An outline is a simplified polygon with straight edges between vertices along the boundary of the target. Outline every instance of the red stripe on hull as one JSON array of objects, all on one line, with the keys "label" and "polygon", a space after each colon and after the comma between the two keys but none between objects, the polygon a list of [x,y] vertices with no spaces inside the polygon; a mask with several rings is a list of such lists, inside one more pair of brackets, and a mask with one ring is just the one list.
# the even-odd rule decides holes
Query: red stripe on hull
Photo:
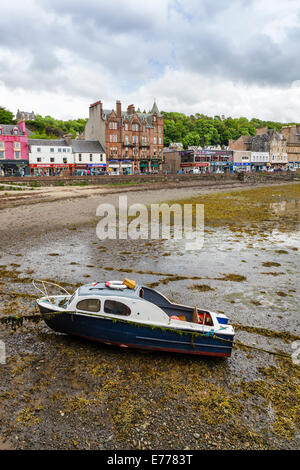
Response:
[{"label": "red stripe on hull", "polygon": [[124,345],[124,343],[109,342],[109,343],[105,340],[101,340],[81,335],[72,335],[75,336],[79,336],[88,340],[97,342],[105,344],[108,344],[116,346],[123,347],[125,346],[129,348],[143,350],[158,351],[162,351],[178,353],[198,355],[202,355],[220,357],[230,357],[232,353],[215,353],[211,352],[191,351],[187,351],[168,348],[164,348],[147,346],[131,345],[132,344]]}]

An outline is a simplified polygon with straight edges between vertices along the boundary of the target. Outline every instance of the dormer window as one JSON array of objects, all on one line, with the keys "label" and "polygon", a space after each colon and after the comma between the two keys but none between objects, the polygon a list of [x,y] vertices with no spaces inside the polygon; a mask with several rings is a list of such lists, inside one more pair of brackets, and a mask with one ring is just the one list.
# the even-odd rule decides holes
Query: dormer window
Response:
[{"label": "dormer window", "polygon": [[19,130],[16,128],[14,128],[13,131],[13,135],[19,135]]},{"label": "dormer window", "polygon": [[0,135],[4,134],[3,133],[3,130],[1,126],[0,128]]}]

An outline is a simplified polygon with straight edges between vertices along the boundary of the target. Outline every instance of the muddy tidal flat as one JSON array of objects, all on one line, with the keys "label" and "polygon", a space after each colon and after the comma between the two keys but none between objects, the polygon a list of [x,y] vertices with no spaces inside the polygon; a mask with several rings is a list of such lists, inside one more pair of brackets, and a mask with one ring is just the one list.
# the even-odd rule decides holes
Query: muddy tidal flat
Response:
[{"label": "muddy tidal flat", "polygon": [[104,280],[129,278],[155,288],[175,302],[202,307],[227,314],[236,329],[236,345],[230,358],[191,357],[166,353],[145,353],[98,344],[54,332],[41,321],[24,321],[14,325],[0,323],[0,340],[5,349],[5,363],[0,363],[0,449],[298,449],[300,445],[299,423],[300,419],[300,351],[299,285],[300,247],[300,183],[277,185],[203,193],[200,188],[179,192],[175,190],[139,192],[133,202],[155,202],[204,203],[205,219],[204,247],[198,251],[187,251],[183,240],[99,240],[96,235],[96,207],[99,202],[117,202],[116,196],[68,200],[57,206],[55,201],[0,210],[0,318],[38,314],[35,300],[38,296],[31,283],[33,278],[56,282],[72,292],[81,284]]}]

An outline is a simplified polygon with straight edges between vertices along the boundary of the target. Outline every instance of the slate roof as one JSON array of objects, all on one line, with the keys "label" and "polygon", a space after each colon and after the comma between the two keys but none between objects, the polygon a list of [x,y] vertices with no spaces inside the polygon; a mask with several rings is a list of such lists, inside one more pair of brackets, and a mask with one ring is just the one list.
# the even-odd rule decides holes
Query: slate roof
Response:
[{"label": "slate roof", "polygon": [[[138,110],[133,113],[129,113],[126,111],[122,111],[122,123],[124,123],[126,118],[129,122],[131,122],[135,114],[137,116],[141,123],[145,120],[146,122],[146,127],[149,128],[153,128],[152,121],[152,117],[155,112],[160,118],[161,116],[156,103],[155,100],[152,109],[150,113],[142,113]],[[106,109],[102,111],[105,119],[113,112],[115,112],[116,111],[112,109],[110,110]]]},{"label": "slate roof", "polygon": [[64,139],[28,139],[28,144],[31,145],[36,145],[54,147],[70,147],[66,142]]},{"label": "slate roof", "polygon": [[91,140],[72,140],[72,149],[73,153],[105,153],[105,152],[102,146],[99,141]]},{"label": "slate roof", "polygon": [[24,135],[24,133],[22,131],[20,126],[18,125],[12,125],[4,124],[0,124],[0,128],[1,127],[3,131],[3,135],[13,135],[13,129],[17,127],[19,130],[19,135]]}]

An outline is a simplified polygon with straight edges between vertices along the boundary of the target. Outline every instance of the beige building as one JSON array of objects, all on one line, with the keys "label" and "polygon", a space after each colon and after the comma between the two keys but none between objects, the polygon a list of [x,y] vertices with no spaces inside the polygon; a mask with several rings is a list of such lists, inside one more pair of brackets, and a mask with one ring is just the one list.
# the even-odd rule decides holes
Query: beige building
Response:
[{"label": "beige building", "polygon": [[300,126],[294,125],[290,125],[292,126],[287,126],[283,127],[281,131],[287,142],[286,151],[287,149],[287,156],[289,165],[296,168],[300,168]]},{"label": "beige building", "polygon": [[234,171],[242,170],[245,171],[250,171],[251,167],[251,151],[249,150],[233,150],[233,165]]},{"label": "beige building", "polygon": [[[250,156],[249,162],[252,162],[253,166],[257,166],[263,168],[267,163],[275,168],[285,168],[288,162],[287,147],[287,140],[283,134],[273,129],[268,129],[267,126],[256,130],[256,136],[241,136],[235,141],[229,140],[229,150],[233,150],[235,152],[246,152],[244,156],[244,161],[247,162],[246,155],[247,157],[247,152],[252,152],[252,160]],[[242,162],[238,159],[242,158],[242,154],[236,153],[236,162]],[[267,153],[269,154],[269,159],[265,158]],[[261,157],[261,161],[257,160]]]}]

